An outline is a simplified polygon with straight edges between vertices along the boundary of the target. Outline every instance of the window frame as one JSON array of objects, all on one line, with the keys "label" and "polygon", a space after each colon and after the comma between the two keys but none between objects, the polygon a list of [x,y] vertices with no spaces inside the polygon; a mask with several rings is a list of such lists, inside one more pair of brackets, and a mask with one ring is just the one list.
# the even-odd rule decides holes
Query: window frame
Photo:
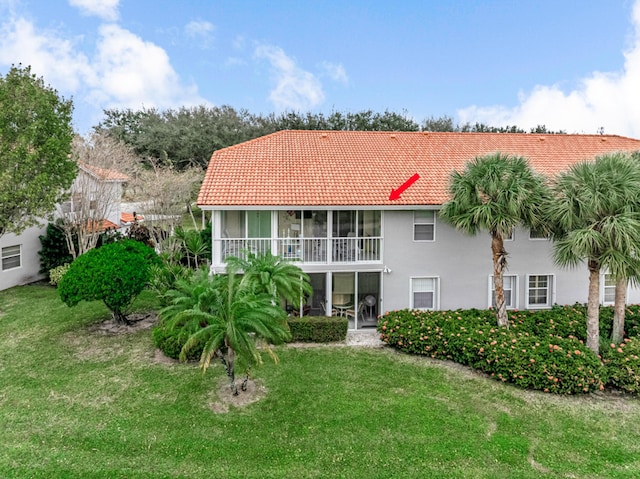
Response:
[{"label": "window frame", "polygon": [[[0,250],[1,265],[0,268],[2,272],[18,269],[22,267],[22,247],[21,243],[16,245],[12,245],[3,247]],[[14,258],[18,258],[18,264],[14,266],[5,267],[5,261]],[[9,252],[5,255],[5,250],[9,250],[13,248],[17,248],[17,253],[13,253]]]},{"label": "window frame", "polygon": [[[616,283],[614,279],[613,284],[608,286],[606,284],[607,277],[611,277],[613,279],[611,273],[601,273],[600,278],[600,304],[604,306],[613,306],[615,303],[615,289]],[[606,288],[613,288],[613,299],[610,301],[606,301]],[[627,299],[628,297],[628,292],[629,284],[627,284]]]},{"label": "window frame", "polygon": [[[511,310],[518,309],[519,301],[519,276],[515,274],[508,274],[503,276],[503,280],[506,278],[512,278],[511,290],[511,305],[507,304],[506,309]],[[488,307],[496,309],[493,303],[494,287],[494,280],[493,282],[494,274],[488,276]]]},{"label": "window frame", "polygon": [[[440,276],[412,276],[409,280],[409,291],[410,309],[414,309],[426,311],[435,311],[439,310],[440,306]],[[421,292],[433,292],[432,308],[421,308],[415,307],[414,294]],[[433,280],[433,284],[434,286],[433,291],[414,291],[414,280]]]},{"label": "window frame", "polygon": [[550,240],[550,236],[548,234],[543,236],[538,236],[533,234],[537,232],[533,228],[529,228],[529,240],[534,241],[548,241]]},{"label": "window frame", "polygon": [[[436,238],[436,210],[430,210],[423,209],[419,210],[413,210],[413,241],[421,243],[428,242],[435,242]],[[431,239],[416,239],[416,226],[424,226],[432,226],[432,231],[433,231]],[[424,213],[424,212],[433,214],[431,221],[417,221],[421,219],[415,216],[419,213]]]},{"label": "window frame", "polygon": [[[526,274],[525,297],[525,309],[548,309],[552,307],[555,301],[556,291],[556,285],[555,274],[543,273],[538,274]],[[547,294],[547,300],[545,304],[530,303],[531,277],[547,277],[547,284],[546,288]],[[541,289],[540,287],[535,289]]]}]

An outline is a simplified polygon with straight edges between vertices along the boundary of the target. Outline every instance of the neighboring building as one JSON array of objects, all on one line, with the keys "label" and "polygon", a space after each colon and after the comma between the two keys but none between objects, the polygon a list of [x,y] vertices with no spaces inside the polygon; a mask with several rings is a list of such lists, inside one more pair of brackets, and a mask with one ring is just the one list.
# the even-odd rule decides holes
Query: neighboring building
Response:
[{"label": "neighboring building", "polygon": [[[93,217],[98,231],[121,229],[128,217],[122,218],[120,203],[122,195],[122,185],[128,178],[124,175],[114,171],[81,164],[77,176],[72,185],[70,199],[59,206],[55,214],[58,217],[65,215],[69,218],[76,214],[81,218]],[[42,247],[38,236],[46,234],[46,226],[29,228],[19,235],[6,234],[0,238],[1,263],[0,268],[0,290],[36,281],[45,277],[40,271],[40,259],[38,253]],[[84,200],[89,197],[89,201]],[[93,213],[97,212],[97,217]]]},{"label": "neighboring building", "polygon": [[[344,314],[350,317],[352,329],[375,324],[376,315],[399,308],[450,309],[491,306],[492,300],[492,259],[488,232],[470,238],[440,220],[437,212],[447,199],[450,173],[454,170],[462,171],[468,160],[497,151],[527,157],[535,171],[552,176],[573,164],[607,152],[640,150],[640,140],[608,135],[569,135],[413,132],[283,131],[214,152],[198,197],[198,207],[211,212],[213,244],[212,269],[217,272],[225,270],[225,258],[247,250],[258,252],[270,251],[296,262],[310,277],[315,294],[305,304],[312,314]],[[588,276],[586,266],[575,270],[560,269],[553,264],[551,241],[519,228],[505,244],[510,260],[504,283],[509,308],[547,308],[554,304],[586,303]],[[389,200],[390,193],[416,174],[421,177],[395,200]],[[609,278],[602,277],[602,302],[612,302],[613,286]],[[630,290],[629,301],[640,302],[640,290]]]}]

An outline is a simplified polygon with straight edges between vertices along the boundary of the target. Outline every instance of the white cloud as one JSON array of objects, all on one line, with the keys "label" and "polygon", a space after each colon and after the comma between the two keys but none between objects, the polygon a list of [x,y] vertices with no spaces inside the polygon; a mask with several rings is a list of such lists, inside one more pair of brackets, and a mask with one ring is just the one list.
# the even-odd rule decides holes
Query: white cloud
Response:
[{"label": "white cloud", "polygon": [[344,68],[342,64],[335,64],[325,61],[320,64],[320,66],[332,80],[339,82],[339,83],[348,84],[348,77]]},{"label": "white cloud", "polygon": [[[127,108],[138,109],[144,107],[172,108],[182,106],[192,106],[209,103],[199,96],[196,85],[185,85],[175,71],[165,50],[153,43],[144,41],[138,36],[115,24],[105,24],[100,27],[95,48],[95,54],[89,57],[80,51],[82,37],[66,39],[57,31],[38,30],[34,24],[22,17],[11,17],[0,23],[0,67],[14,64],[31,65],[33,73],[40,77],[66,97],[72,96],[77,116],[91,116],[81,120],[93,124],[99,120],[104,108]],[[90,126],[83,124],[83,128]]]},{"label": "white cloud", "polygon": [[269,99],[279,111],[289,109],[296,110],[308,110],[320,104],[324,99],[324,94],[321,83],[313,74],[298,67],[293,59],[287,56],[281,48],[268,45],[259,45],[255,51],[256,58],[269,60],[276,84],[275,88],[270,92]]},{"label": "white cloud", "polygon": [[119,5],[119,0],[68,0],[71,6],[79,8],[82,14],[89,16],[96,16],[106,21],[117,21],[119,17],[118,7]]},{"label": "white cloud", "polygon": [[79,90],[84,82],[93,80],[93,73],[86,56],[77,50],[73,40],[59,38],[54,31],[37,31],[32,23],[23,18],[11,18],[0,25],[0,64],[9,66],[15,64],[31,65],[33,73],[44,78],[45,82],[69,93],[73,93]]},{"label": "white cloud", "polygon": [[474,105],[457,112],[461,122],[481,122],[492,125],[515,125],[527,129],[542,123],[552,130],[565,130],[569,133],[596,133],[601,126],[606,133],[640,137],[640,0],[636,0],[632,10],[632,23],[635,29],[632,47],[624,53],[625,61],[621,72],[595,72],[581,81],[578,87],[566,93],[557,85],[546,86],[538,85],[528,94],[519,94],[519,105],[513,108],[501,106],[479,107]]},{"label": "white cloud", "polygon": [[215,29],[214,25],[212,23],[205,21],[190,21],[184,28],[186,36],[191,39],[196,41],[201,48],[209,48],[213,41],[213,33]]}]

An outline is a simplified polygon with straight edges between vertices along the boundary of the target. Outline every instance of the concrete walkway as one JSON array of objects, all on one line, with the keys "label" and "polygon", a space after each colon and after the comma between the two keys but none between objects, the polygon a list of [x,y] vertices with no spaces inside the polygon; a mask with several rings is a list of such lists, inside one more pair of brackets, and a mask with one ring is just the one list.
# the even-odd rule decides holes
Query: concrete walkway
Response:
[{"label": "concrete walkway", "polygon": [[373,327],[372,329],[368,329],[349,331],[347,332],[346,345],[349,346],[374,347],[382,347],[386,344],[379,339],[379,333]]}]

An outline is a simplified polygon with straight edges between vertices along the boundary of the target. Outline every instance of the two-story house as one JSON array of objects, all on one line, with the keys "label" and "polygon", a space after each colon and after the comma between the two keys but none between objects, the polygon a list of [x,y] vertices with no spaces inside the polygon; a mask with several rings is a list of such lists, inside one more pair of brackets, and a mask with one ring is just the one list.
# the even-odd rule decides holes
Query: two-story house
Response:
[{"label": "two-story house", "polygon": [[[79,164],[78,174],[71,187],[69,200],[58,206],[53,217],[63,217],[70,221],[91,221],[96,232],[121,228],[121,209],[122,185],[127,179],[126,175],[110,170],[84,164]],[[47,232],[45,226],[30,227],[19,235],[9,233],[0,237],[1,262],[0,267],[0,290],[40,280],[45,276],[40,273],[40,258],[38,253],[41,248],[39,237]]]},{"label": "two-story house", "polygon": [[[296,262],[310,277],[314,292],[304,305],[292,305],[294,310],[314,314],[341,314],[349,316],[351,329],[374,325],[377,314],[401,308],[449,309],[492,306],[492,264],[489,234],[467,237],[439,219],[438,211],[448,198],[449,177],[453,170],[462,171],[467,160],[498,151],[528,158],[533,168],[550,177],[573,164],[607,152],[640,150],[640,140],[608,135],[566,135],[413,132],[282,131],[214,152],[198,197],[198,206],[211,214],[213,243],[212,271],[224,272],[226,256],[270,251]],[[586,301],[588,277],[586,267],[574,270],[559,269],[551,260],[552,242],[525,229],[517,229],[505,243],[510,258],[504,284],[509,308],[547,308],[554,304],[569,304]],[[604,274],[602,283],[602,303],[613,302],[613,282]],[[629,290],[629,301],[640,302],[640,290]],[[390,193],[406,184],[398,199]]]}]

